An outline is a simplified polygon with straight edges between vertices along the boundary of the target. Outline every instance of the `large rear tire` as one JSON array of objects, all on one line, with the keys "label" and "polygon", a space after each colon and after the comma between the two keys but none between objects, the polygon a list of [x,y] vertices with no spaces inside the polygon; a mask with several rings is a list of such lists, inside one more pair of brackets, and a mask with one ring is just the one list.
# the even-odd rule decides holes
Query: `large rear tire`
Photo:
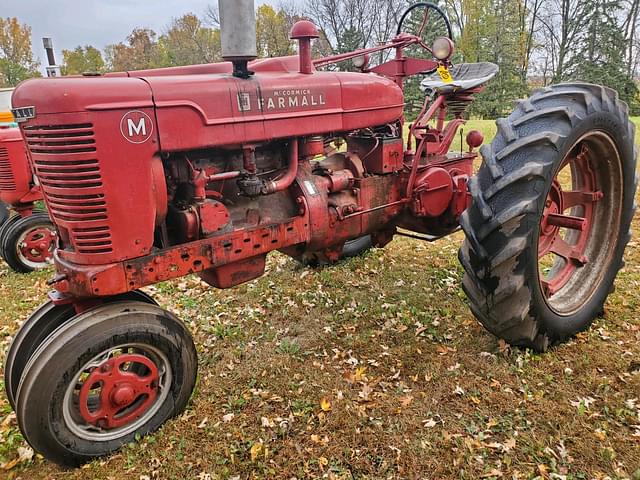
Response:
[{"label": "large rear tire", "polygon": [[497,120],[498,132],[490,146],[483,147],[484,164],[470,185],[474,203],[460,219],[466,238],[459,257],[465,271],[463,286],[474,314],[489,331],[511,344],[545,351],[551,344],[563,341],[588,328],[596,317],[601,314],[618,272],[623,265],[623,253],[631,237],[630,226],[633,217],[636,186],[635,128],[629,121],[627,107],[612,89],[581,83],[555,85],[538,91],[528,100],[522,101],[509,118]]}]

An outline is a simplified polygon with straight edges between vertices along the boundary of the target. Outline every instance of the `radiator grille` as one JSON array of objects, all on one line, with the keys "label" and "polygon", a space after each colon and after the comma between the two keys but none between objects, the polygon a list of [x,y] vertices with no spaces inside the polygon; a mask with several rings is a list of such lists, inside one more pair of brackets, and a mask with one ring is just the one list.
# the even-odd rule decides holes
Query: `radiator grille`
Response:
[{"label": "radiator grille", "polygon": [[84,254],[112,252],[112,240],[108,220],[107,208],[99,162],[97,158],[96,142],[92,124],[77,124],[71,125],[29,126],[24,129],[25,138],[32,157],[37,176],[40,182],[52,216],[57,224],[67,226],[76,252]]},{"label": "radiator grille", "polygon": [[4,148],[0,148],[0,190],[11,191],[15,191],[16,187],[15,180],[10,162],[8,153],[7,149],[3,147]]}]

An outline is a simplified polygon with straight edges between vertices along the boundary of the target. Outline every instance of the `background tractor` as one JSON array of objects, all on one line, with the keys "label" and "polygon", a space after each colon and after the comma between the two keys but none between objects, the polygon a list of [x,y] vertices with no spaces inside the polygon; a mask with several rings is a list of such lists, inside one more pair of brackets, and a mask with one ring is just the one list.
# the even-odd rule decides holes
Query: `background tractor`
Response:
[{"label": "background tractor", "polygon": [[[498,125],[497,137],[482,149],[483,165],[474,177],[474,162],[484,138],[473,130],[462,143],[465,110],[498,70],[492,63],[451,65],[454,47],[447,18],[436,6],[420,3],[403,16],[398,35],[384,46],[313,60],[311,46],[319,31],[310,21],[297,22],[290,35],[300,43],[297,56],[257,60],[253,0],[220,0],[224,63],[92,76],[26,81],[14,92],[14,112],[58,234],[51,298],[25,322],[10,345],[5,370],[5,387],[25,438],[42,456],[64,465],[77,465],[110,452],[154,430],[184,409],[196,383],[196,347],[182,322],[138,289],[194,273],[215,288],[230,288],[263,275],[268,252],[278,250],[295,258],[341,259],[347,242],[369,236],[374,246],[384,247],[398,234],[433,242],[462,228],[467,236],[459,257],[467,273],[463,283],[473,314],[491,331],[511,344],[542,350],[587,328],[602,309],[621,264],[634,208],[635,176],[634,134],[625,106],[610,89],[582,83],[557,85],[536,92]],[[410,126],[404,117],[406,81],[423,74],[424,105]],[[361,72],[340,72],[335,66],[348,61]]]},{"label": "background tractor", "polygon": [[[0,93],[0,255],[14,271],[25,273],[51,265],[56,236],[54,227],[46,212],[36,208],[36,202],[41,201],[43,197],[30,166],[24,141],[11,113],[11,89],[2,89]],[[11,216],[11,210],[16,214]]]}]

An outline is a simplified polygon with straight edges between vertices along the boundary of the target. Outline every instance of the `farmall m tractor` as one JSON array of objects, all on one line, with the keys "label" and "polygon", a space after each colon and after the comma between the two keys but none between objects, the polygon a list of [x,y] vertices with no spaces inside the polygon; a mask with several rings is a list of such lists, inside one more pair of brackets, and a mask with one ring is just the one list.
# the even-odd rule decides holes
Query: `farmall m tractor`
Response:
[{"label": "farmall m tractor", "polygon": [[[444,18],[435,6],[419,3],[404,18],[425,17],[410,34],[404,29],[387,45],[313,61],[311,43],[319,31],[306,20],[295,24],[290,36],[299,42],[298,56],[256,60],[253,0],[220,0],[225,63],[95,76],[26,81],[13,94],[15,110],[60,241],[54,253],[56,271],[50,300],[33,313],[15,336],[6,360],[5,386],[23,434],[35,450],[54,462],[71,466],[108,453],[157,428],[184,409],[196,381],[197,358],[194,343],[182,322],[139,290],[143,287],[194,273],[215,288],[230,288],[263,275],[267,253],[277,250],[298,259],[310,257],[339,261],[347,241],[369,236],[374,246],[386,246],[398,232],[431,241],[463,228],[467,238],[459,254],[466,273],[463,284],[473,313],[489,330],[511,344],[542,350],[586,328],[601,311],[620,267],[633,213],[635,185],[634,129],[614,91],[590,84],[564,84],[539,90],[498,123],[497,137],[482,150],[483,164],[475,177],[472,168],[483,139],[477,131],[467,134],[468,148],[451,152],[466,109],[498,69],[492,64],[452,64],[453,41],[442,37],[429,44],[425,41],[426,18]],[[423,73],[424,104],[404,142],[405,83]],[[369,67],[367,58],[390,49],[392,58]],[[341,72],[331,66],[351,60],[362,72]],[[411,57],[406,52],[420,50],[429,53]]]},{"label": "farmall m tractor", "polygon": [[[0,255],[14,271],[25,273],[48,266],[52,263],[56,236],[54,227],[46,212],[35,209],[35,203],[43,198],[40,189],[35,180],[27,155],[25,143],[10,111],[11,90],[4,89],[0,91]],[[10,208],[17,214],[10,216]]]}]

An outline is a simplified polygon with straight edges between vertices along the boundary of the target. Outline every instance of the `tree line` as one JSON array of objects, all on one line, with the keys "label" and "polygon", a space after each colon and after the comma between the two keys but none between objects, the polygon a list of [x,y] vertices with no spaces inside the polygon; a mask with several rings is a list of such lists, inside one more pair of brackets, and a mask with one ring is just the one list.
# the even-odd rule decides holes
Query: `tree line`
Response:
[{"label": "tree line", "polygon": [[[450,18],[457,47],[454,62],[492,61],[500,66],[500,73],[474,104],[472,114],[491,119],[509,112],[515,99],[526,96],[532,88],[572,80],[580,80],[607,85],[617,90],[635,114],[640,112],[640,101],[636,79],[640,68],[640,41],[638,29],[640,10],[640,0],[440,0],[436,2]],[[402,13],[415,2],[408,0],[309,0],[301,6],[285,0],[277,6],[263,5],[256,10],[257,44],[259,55],[265,57],[295,54],[296,45],[287,38],[291,25],[304,17],[318,24],[322,36],[315,44],[316,55],[341,53],[382,43],[393,37]],[[108,46],[102,51],[90,44],[63,51],[62,74],[132,70],[215,62],[221,60],[220,25],[217,9],[212,6],[200,15],[189,13],[175,19],[159,34],[148,28],[136,28],[123,41]],[[14,18],[0,19],[0,85],[13,86],[26,78],[39,75],[39,64],[34,58],[31,42],[31,29]],[[420,93],[415,83],[408,91],[408,102],[420,101]],[[384,61],[386,57],[381,56],[371,61]]]}]

